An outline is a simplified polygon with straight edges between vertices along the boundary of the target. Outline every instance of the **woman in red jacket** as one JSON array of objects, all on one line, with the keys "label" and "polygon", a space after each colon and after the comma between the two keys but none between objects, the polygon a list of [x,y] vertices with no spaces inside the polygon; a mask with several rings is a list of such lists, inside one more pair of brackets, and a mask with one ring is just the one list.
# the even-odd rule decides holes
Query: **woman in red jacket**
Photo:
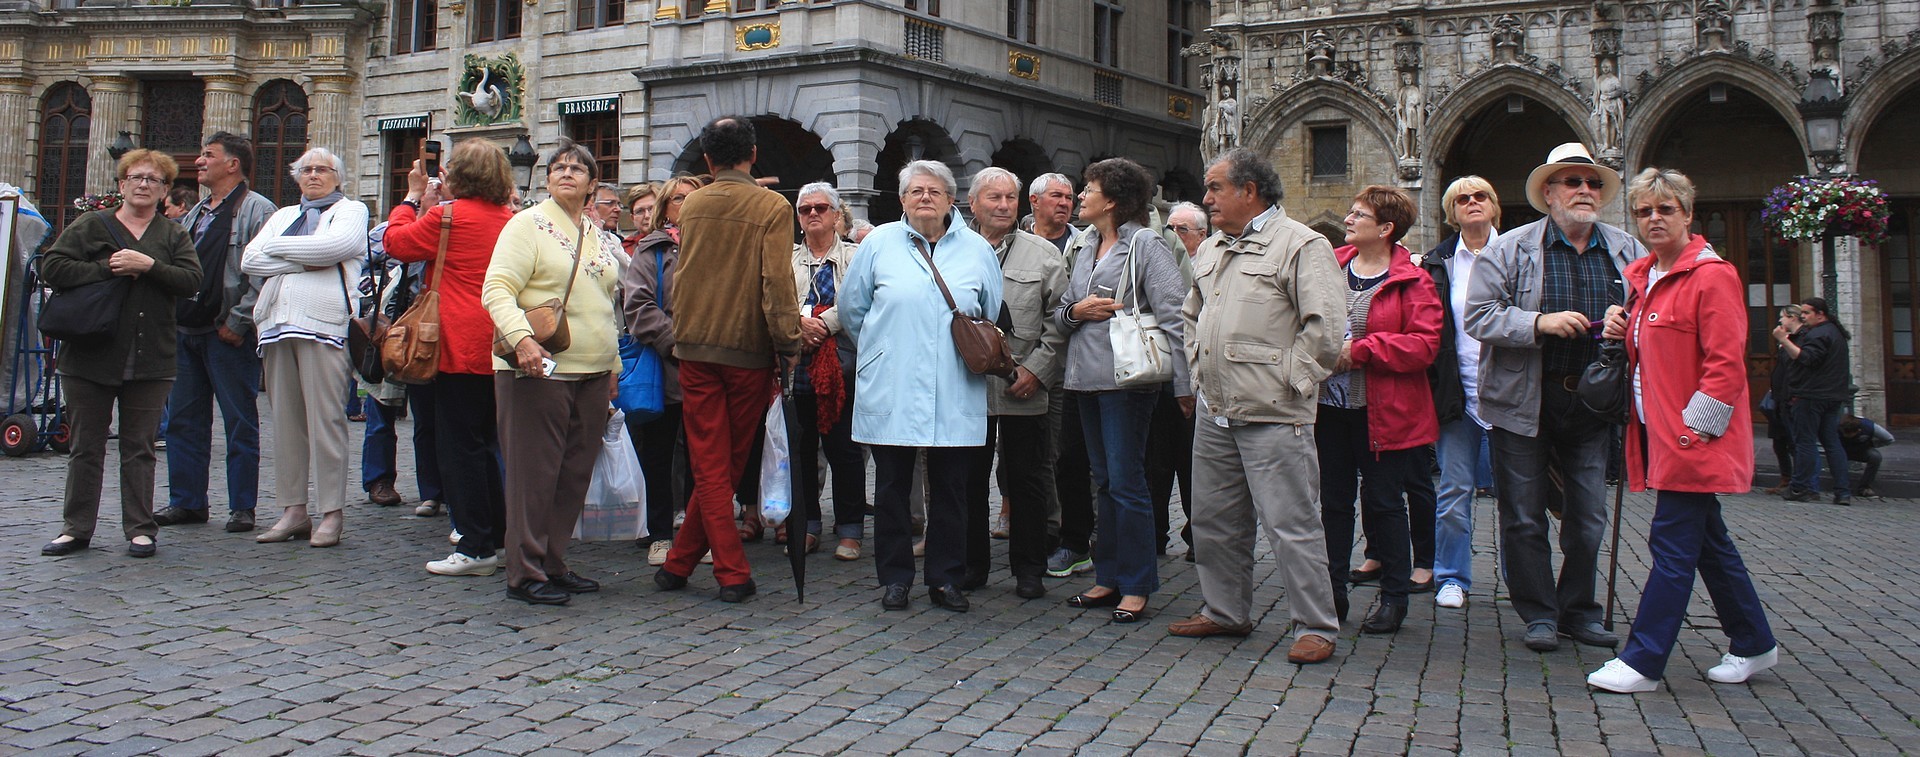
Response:
[{"label": "woman in red jacket", "polygon": [[1415,477],[1431,475],[1426,448],[1438,438],[1438,425],[1426,373],[1438,352],[1444,313],[1431,279],[1411,259],[1411,253],[1397,242],[1408,233],[1417,211],[1407,193],[1395,188],[1368,185],[1356,197],[1345,220],[1347,245],[1334,251],[1348,281],[1348,338],[1332,375],[1322,384],[1315,430],[1321,477],[1322,515],[1337,613],[1344,619],[1349,606],[1346,593],[1354,534],[1355,498],[1360,497],[1370,545],[1382,565],[1380,605],[1361,623],[1364,633],[1394,633],[1404,621],[1411,585],[1412,556],[1405,493]]},{"label": "woman in red jacket", "polygon": [[[446,166],[444,184],[429,181],[418,161],[408,175],[409,194],[391,210],[384,242],[388,255],[398,261],[427,263],[421,287],[439,286],[441,337],[439,372],[431,392],[439,463],[445,496],[459,540],[456,550],[444,559],[427,562],[426,569],[433,574],[487,576],[497,571],[505,532],[505,508],[496,425],[492,355],[493,323],[480,301],[481,285],[502,227],[514,215],[508,204],[514,189],[511,168],[500,149],[484,139],[468,139],[455,147]],[[446,239],[444,264],[440,263],[443,218],[453,218]],[[440,203],[443,193],[453,198],[450,203]]]},{"label": "woman in red jacket", "polygon": [[1648,168],[1628,184],[1628,207],[1651,254],[1627,266],[1628,307],[1609,309],[1603,337],[1626,341],[1632,384],[1626,443],[1627,472],[1634,491],[1652,488],[1658,492],[1648,537],[1653,564],[1625,650],[1587,678],[1592,687],[1619,693],[1651,691],[1657,687],[1685,616],[1696,570],[1704,580],[1729,643],[1729,652],[1706,676],[1716,683],[1739,683],[1777,663],[1777,646],[1755,588],[1727,528],[1715,492],[1748,492],[1754,471],[1754,453],[1745,360],[1748,318],[1738,268],[1716,255],[1703,237],[1689,233],[1695,191],[1690,181],[1676,171]]}]

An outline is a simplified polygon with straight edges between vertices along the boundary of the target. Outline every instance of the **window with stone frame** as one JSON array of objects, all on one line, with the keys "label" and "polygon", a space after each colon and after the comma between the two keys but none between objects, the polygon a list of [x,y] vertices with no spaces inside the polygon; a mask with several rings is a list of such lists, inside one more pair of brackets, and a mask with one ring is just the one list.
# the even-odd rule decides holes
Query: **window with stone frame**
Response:
[{"label": "window with stone frame", "polygon": [[470,14],[473,20],[471,41],[479,43],[521,38],[522,25],[522,0],[477,0],[472,7]]},{"label": "window with stone frame", "polygon": [[571,116],[565,120],[569,138],[591,150],[596,159],[596,180],[605,183],[617,183],[619,175],[620,150],[619,115],[617,109]]},{"label": "window with stone frame", "polygon": [[386,210],[390,210],[406,197],[409,190],[408,177],[415,161],[421,158],[421,141],[428,137],[428,129],[394,129],[381,132],[386,166]]},{"label": "window with stone frame", "polygon": [[395,55],[434,50],[437,45],[437,22],[438,0],[392,0],[393,23],[391,52]]},{"label": "window with stone frame", "polygon": [[929,16],[937,17],[941,16],[941,7],[940,0],[905,0],[905,6],[907,10],[922,12]]},{"label": "window with stone frame", "polygon": [[572,0],[575,4],[575,30],[584,30],[622,25],[624,20],[626,0]]},{"label": "window with stone frame", "polygon": [[1317,179],[1333,179],[1344,178],[1349,174],[1348,127],[1344,124],[1311,127],[1309,131],[1312,176]]},{"label": "window with stone frame", "polygon": [[1093,0],[1094,22],[1093,57],[1096,63],[1108,66],[1117,66],[1121,20],[1123,9],[1117,0]]},{"label": "window with stone frame", "polygon": [[1039,0],[1007,0],[1007,37],[1030,44],[1037,44],[1037,17]]},{"label": "window with stone frame", "polygon": [[744,13],[776,9],[782,0],[734,0],[733,9],[735,13]]},{"label": "window with stone frame", "polygon": [[36,200],[56,233],[81,214],[71,201],[86,192],[86,176],[91,119],[91,98],[89,93],[76,82],[62,82],[48,89],[42,101]]},{"label": "window with stone frame", "polygon": [[287,168],[305,152],[308,142],[309,107],[307,95],[299,85],[289,80],[279,79],[267,83],[255,94],[253,135],[255,155],[252,188],[271,199],[280,207],[298,203],[302,197],[300,189]]},{"label": "window with stone frame", "polygon": [[1167,0],[1168,18],[1166,49],[1168,83],[1177,87],[1191,87],[1188,62],[1182,54],[1183,49],[1192,44],[1194,39],[1193,20],[1196,0]]}]

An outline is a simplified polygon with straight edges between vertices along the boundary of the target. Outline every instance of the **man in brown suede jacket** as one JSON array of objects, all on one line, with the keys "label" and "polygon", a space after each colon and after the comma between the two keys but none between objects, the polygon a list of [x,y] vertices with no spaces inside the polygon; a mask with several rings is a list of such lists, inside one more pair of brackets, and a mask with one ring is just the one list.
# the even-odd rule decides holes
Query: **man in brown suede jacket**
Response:
[{"label": "man in brown suede jacket", "polygon": [[682,589],[701,556],[711,549],[720,600],[739,603],[757,591],[732,516],[733,487],[743,472],[757,429],[775,393],[775,367],[784,369],[801,347],[797,298],[791,264],[793,208],[785,198],[756,184],[750,172],[757,157],[755,129],[745,117],[723,117],[706,126],[698,139],[715,182],[690,194],[681,209],[679,265],[670,296],[674,306],[674,357],[678,359],[689,460],[693,479],[686,520],[654,582],[664,590]]}]

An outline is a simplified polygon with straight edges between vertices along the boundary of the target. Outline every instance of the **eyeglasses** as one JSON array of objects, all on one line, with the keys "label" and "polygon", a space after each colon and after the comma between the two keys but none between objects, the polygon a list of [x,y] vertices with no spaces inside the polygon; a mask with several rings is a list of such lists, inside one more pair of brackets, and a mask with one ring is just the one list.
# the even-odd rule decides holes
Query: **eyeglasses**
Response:
[{"label": "eyeglasses", "polygon": [[548,174],[563,173],[582,175],[586,175],[590,172],[588,168],[577,163],[569,162],[564,163],[550,164],[548,168]]},{"label": "eyeglasses", "polygon": [[618,200],[595,200],[594,205],[601,207],[612,207],[617,213],[620,209]]},{"label": "eyeglasses", "polygon": [[1656,206],[1642,206],[1633,208],[1631,212],[1636,219],[1647,219],[1656,214],[1666,217],[1674,217],[1681,214],[1682,208],[1673,204],[1664,203]]},{"label": "eyeglasses", "polygon": [[803,216],[810,215],[819,214],[823,215],[833,210],[833,206],[826,204],[810,204],[800,206],[796,209],[798,214]]},{"label": "eyeglasses", "polygon": [[1198,233],[1202,230],[1199,227],[1176,224],[1171,224],[1167,227],[1172,230],[1177,234],[1183,235],[1193,233]]},{"label": "eyeglasses", "polygon": [[946,196],[945,190],[936,188],[921,187],[917,187],[907,191],[904,196],[914,199],[936,199]]},{"label": "eyeglasses", "polygon": [[1356,209],[1350,211],[1345,218],[1356,218],[1364,220],[1375,220],[1377,217],[1371,214]]},{"label": "eyeglasses", "polygon": [[305,166],[298,169],[298,174],[306,176],[318,175],[335,172],[331,166],[314,165],[312,166]]},{"label": "eyeglasses", "polygon": [[1470,193],[1464,193],[1456,196],[1454,201],[1456,205],[1465,205],[1471,202],[1487,203],[1491,199],[1489,194],[1483,191],[1477,191]]},{"label": "eyeglasses", "polygon": [[167,183],[165,179],[160,177],[145,175],[128,175],[121,180],[136,185],[163,185]]},{"label": "eyeglasses", "polygon": [[1603,179],[1596,177],[1583,177],[1571,176],[1561,179],[1554,180],[1550,183],[1562,185],[1572,190],[1578,190],[1582,184],[1597,192],[1603,190],[1606,184]]}]

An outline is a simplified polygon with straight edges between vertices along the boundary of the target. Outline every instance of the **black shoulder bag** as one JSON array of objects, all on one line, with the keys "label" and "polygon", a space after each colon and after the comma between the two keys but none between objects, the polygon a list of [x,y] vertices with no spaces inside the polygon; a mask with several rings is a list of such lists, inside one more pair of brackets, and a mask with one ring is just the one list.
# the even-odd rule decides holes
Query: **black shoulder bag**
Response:
[{"label": "black shoulder bag", "polygon": [[[109,279],[57,290],[42,305],[38,318],[38,327],[43,337],[80,344],[102,341],[109,338],[121,317],[122,307],[133,283],[132,277],[113,275]],[[110,219],[100,218],[117,247],[105,253],[108,257],[127,246]]]}]

